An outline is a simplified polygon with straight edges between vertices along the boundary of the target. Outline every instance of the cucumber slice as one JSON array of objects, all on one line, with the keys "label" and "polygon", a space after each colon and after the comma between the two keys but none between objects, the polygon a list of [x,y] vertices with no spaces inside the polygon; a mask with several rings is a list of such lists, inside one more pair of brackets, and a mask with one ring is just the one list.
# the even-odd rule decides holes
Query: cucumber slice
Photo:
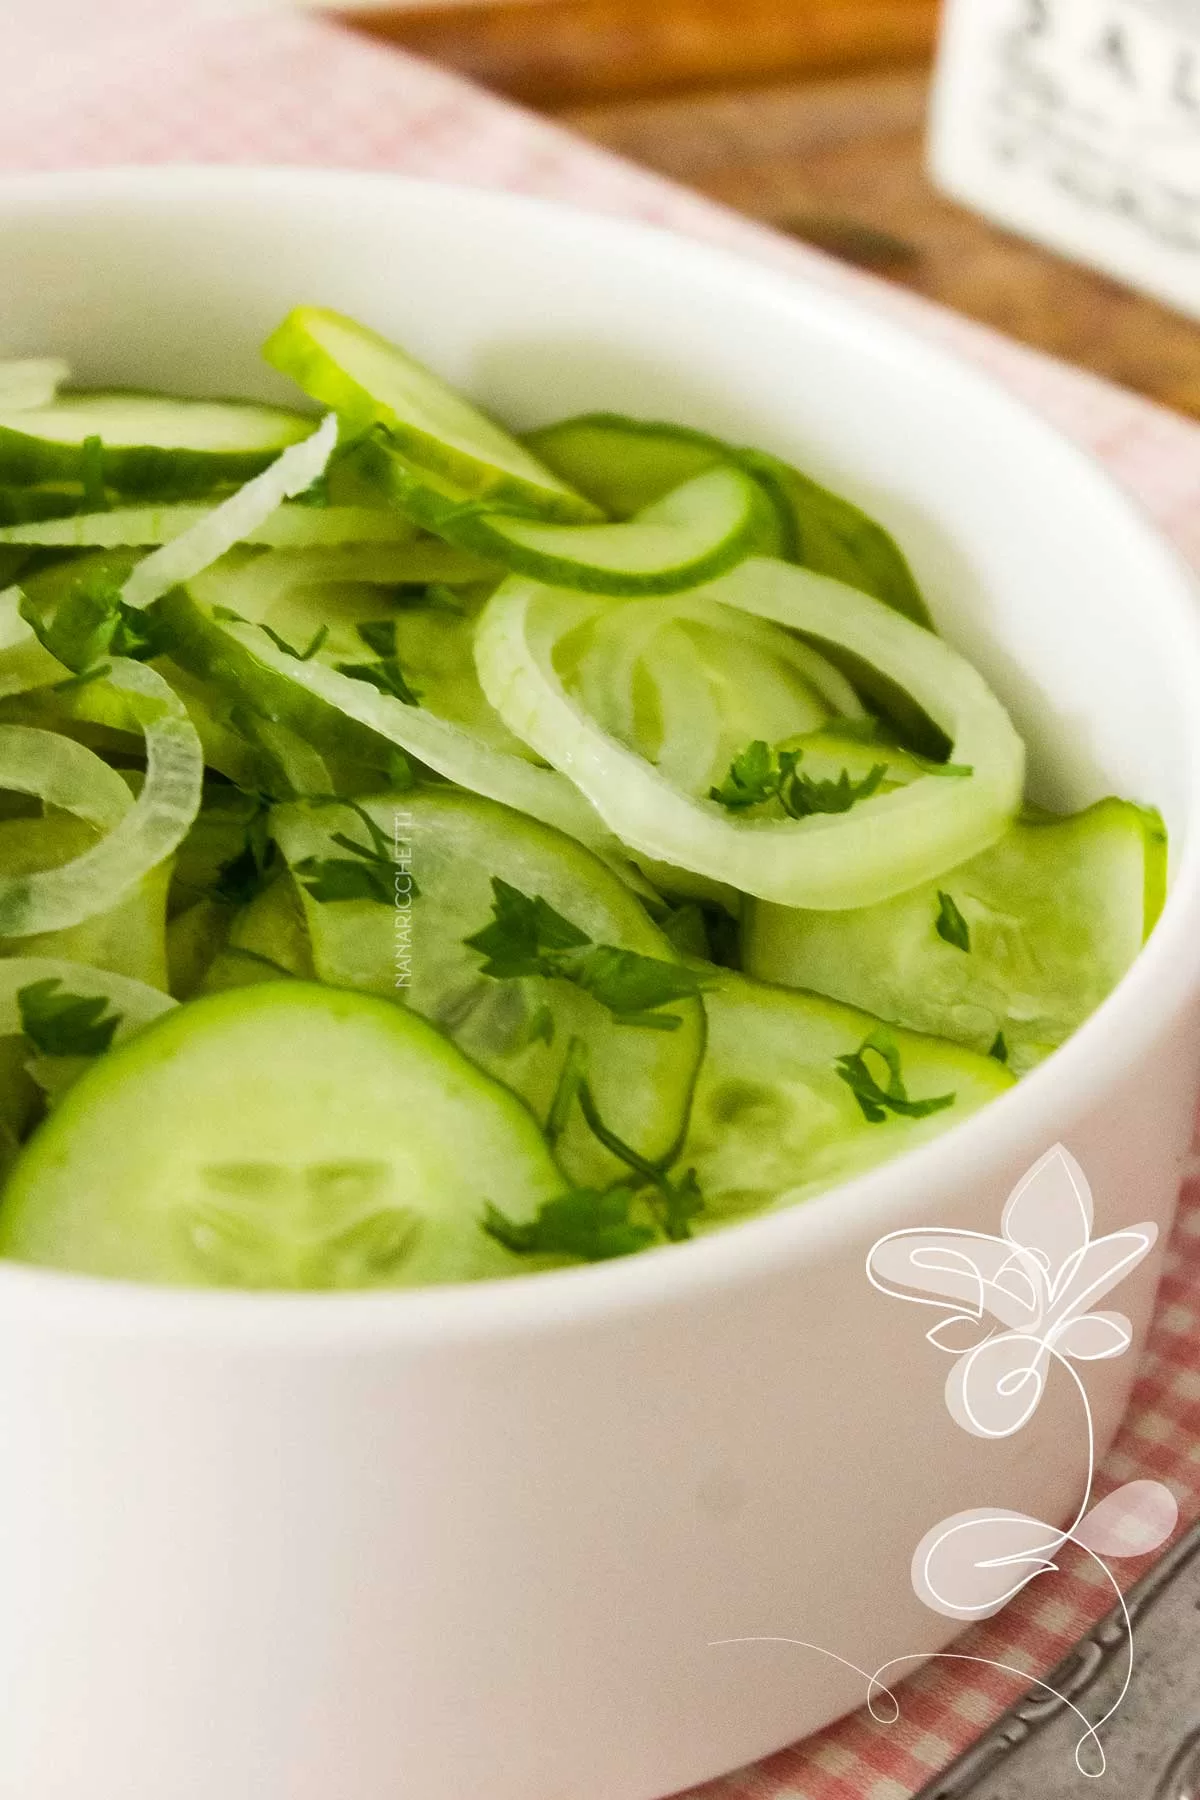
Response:
[{"label": "cucumber slice", "polygon": [[0,1035],[0,1182],[18,1156],[20,1143],[32,1122],[38,1109],[39,1096],[37,1086],[26,1068],[30,1053],[29,1044],[23,1036]]},{"label": "cucumber slice", "polygon": [[280,982],[191,1001],[90,1067],[33,1137],[12,1172],[0,1206],[0,1255],[84,1274],[169,1284],[266,1289],[324,1289],[411,1286],[517,1273],[522,1265],[479,1227],[487,1202],[524,1218],[562,1189],[560,1177],[530,1114],[417,1016],[371,998],[296,982]]},{"label": "cucumber slice", "polygon": [[725,572],[762,545],[764,500],[755,482],[734,467],[717,467],[676,489],[625,524],[561,526],[484,513],[465,513],[443,524],[445,534],[514,571],[573,591],[625,596],[677,593]]},{"label": "cucumber slice", "polygon": [[132,392],[66,393],[49,406],[0,412],[0,482],[27,486],[82,481],[88,467],[89,443],[99,438],[96,466],[102,482],[123,495],[181,499],[207,494],[224,485],[240,484],[267,466],[283,449],[312,433],[313,420],[291,412],[246,402],[207,402]]},{"label": "cucumber slice", "polygon": [[[162,637],[202,690],[223,692],[227,712],[262,746],[263,732],[254,715],[274,721],[314,747],[341,777],[331,784],[339,792],[377,791],[388,784],[396,747],[435,766],[444,747],[447,774],[470,784],[477,757],[495,759],[501,772],[515,770],[516,793],[553,787],[544,807],[599,839],[604,831],[566,784],[532,767],[531,752],[505,726],[483,695],[474,664],[474,622],[469,616],[417,605],[397,606],[392,595],[365,581],[316,579],[307,557],[281,552],[256,559],[241,552],[160,601],[153,612]],[[369,666],[379,655],[361,636],[361,627],[371,628],[374,642],[387,622],[393,625],[396,660],[422,703],[419,710],[393,701],[362,680],[351,681],[337,669]],[[269,778],[244,778],[233,765],[229,732],[206,734],[211,763],[245,785],[274,786]],[[318,669],[329,677],[334,691],[362,701],[358,718],[303,684]],[[313,660],[304,664],[278,651],[277,640],[304,650],[321,631],[326,634]],[[371,727],[381,709],[398,720],[402,736],[395,740]],[[273,633],[235,626],[229,612]]]},{"label": "cucumber slice", "polygon": [[278,670],[262,661],[274,648],[269,637],[246,625],[239,636],[220,616],[224,610],[252,618],[267,606],[254,606],[252,586],[241,579],[244,553],[236,553],[191,582],[164,595],[151,610],[155,629],[169,648],[171,659],[196,680],[220,691],[233,717],[240,711],[276,721],[300,735],[321,753],[341,756],[383,773],[388,767],[389,747],[379,736],[299,686],[287,673],[297,660],[280,656]]},{"label": "cucumber slice", "polygon": [[76,513],[85,503],[82,483],[41,484],[33,487],[0,483],[0,523],[6,527],[44,520],[56,520]]},{"label": "cucumber slice", "polygon": [[[182,503],[173,505],[126,507],[9,525],[0,531],[0,544],[60,548],[109,548],[154,546],[175,540],[210,515],[212,508]],[[282,549],[301,549],[369,543],[406,544],[415,537],[415,527],[394,511],[361,507],[320,507],[285,502],[261,524],[246,531],[239,542]]]},{"label": "cucumber slice", "polygon": [[[1013,1086],[1013,1078],[998,1062],[936,1039],[896,1029],[892,1035],[908,1097],[915,1101],[954,1094],[954,1104],[920,1119],[892,1114],[870,1124],[850,1087],[838,1076],[838,1058],[854,1055],[881,1023],[870,1015],[816,996],[765,985],[730,972],[713,970],[705,999],[709,1028],[708,1049],[697,1085],[683,1165],[694,1168],[707,1206],[697,1225],[701,1230],[767,1207],[801,1201],[942,1133]],[[882,1058],[870,1064],[887,1081]]]},{"label": "cucumber slice", "polygon": [[[0,957],[50,957],[84,964],[136,980],[150,987],[166,989],[168,983],[165,938],[167,893],[171,867],[167,861],[143,876],[110,907],[68,928],[14,939],[0,939]],[[99,842],[100,833],[81,819],[59,814],[43,818],[0,821],[0,872],[7,881],[63,866]]]},{"label": "cucumber slice", "polygon": [[335,410],[352,433],[381,427],[408,462],[460,485],[468,497],[500,505],[510,502],[548,520],[580,521],[596,517],[596,508],[561,482],[521,444],[418,361],[374,331],[332,310],[302,305],[289,314],[264,347],[264,356],[312,397]]},{"label": "cucumber slice", "polygon": [[524,435],[523,441],[547,466],[617,520],[627,520],[687,482],[717,466],[737,461],[737,448],[703,432],[663,422],[643,420],[612,413],[599,412],[564,419]]},{"label": "cucumber slice", "polygon": [[709,434],[666,422],[642,420],[611,413],[594,413],[565,420],[526,435],[525,442],[549,467],[617,518],[628,518],[679,485],[719,463],[733,463],[755,477],[774,506],[780,530],[780,545],[772,552],[865,591],[919,623],[929,625],[929,613],[902,551],[888,532],[862,510],[767,452],[737,447]]},{"label": "cucumber slice", "polygon": [[234,915],[222,945],[198,983],[202,992],[219,992],[230,988],[293,978],[305,980],[316,980],[307,925],[294,882],[284,873]]},{"label": "cucumber slice", "polygon": [[221,687],[246,708],[281,723],[305,738],[325,756],[334,754],[380,772],[377,788],[386,786],[394,746],[451,781],[543,821],[629,866],[614,838],[568,780],[530,760],[527,753],[497,747],[492,730],[485,735],[421,706],[407,704],[359,677],[346,676],[317,656],[304,662],[280,649],[256,627],[217,618],[214,610],[242,597],[224,583],[225,569],[213,569],[194,582],[163,597],[153,610],[173,655],[185,668]]},{"label": "cucumber slice", "polygon": [[[818,990],[903,1025],[938,1035],[986,1053],[1002,1038],[1011,1068],[1023,1073],[1066,1039],[1103,1001],[1131,966],[1157,917],[1163,899],[1166,838],[1158,814],[1111,798],[1074,817],[1016,823],[994,847],[936,880],[874,907],[844,912],[803,912],[755,903],[748,908],[744,952],[747,969],[765,979]],[[967,927],[968,951],[938,933],[942,893],[948,895]]]},{"label": "cucumber slice", "polygon": [[[464,941],[492,922],[493,875],[530,897],[539,897],[597,942],[675,964],[678,956],[626,887],[605,866],[572,840],[498,805],[462,792],[423,789],[366,805],[389,843],[401,842],[418,891],[408,911],[406,882],[401,881],[396,905],[368,899],[322,902],[303,891],[316,973],[324,981],[402,1000],[446,1031],[471,1058],[523,1097],[542,1122],[550,1115],[573,1036],[586,1044],[592,1089],[605,1124],[650,1161],[667,1155],[680,1136],[704,1042],[703,1008],[698,1000],[680,1001],[670,1009],[680,1021],[676,1030],[651,1030],[617,1023],[605,1008],[575,985],[538,976],[500,982],[482,973],[483,957]],[[306,859],[346,858],[332,834],[367,843],[364,822],[347,808],[285,807],[273,815],[276,836],[292,869]],[[559,1161],[573,1181],[606,1183],[628,1172],[594,1138],[575,1107],[558,1144]]]},{"label": "cucumber slice", "polygon": [[199,992],[209,970],[221,952],[229,923],[229,909],[216,900],[200,898],[173,918],[167,926],[166,941],[169,993],[178,1000],[191,999]]}]

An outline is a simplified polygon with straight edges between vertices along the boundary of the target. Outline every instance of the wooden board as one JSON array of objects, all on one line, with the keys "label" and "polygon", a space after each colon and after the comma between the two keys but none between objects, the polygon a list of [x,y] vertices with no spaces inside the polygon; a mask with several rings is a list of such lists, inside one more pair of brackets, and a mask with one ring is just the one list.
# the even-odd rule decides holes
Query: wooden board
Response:
[{"label": "wooden board", "polygon": [[[934,8],[921,0],[611,0],[425,0],[414,8],[371,17],[372,29],[540,105],[591,139],[785,231],[798,235],[1013,336],[1200,418],[1200,327],[1117,285],[998,230],[937,194],[924,171],[923,144]],[[784,68],[788,79],[763,80]]]},{"label": "wooden board", "polygon": [[939,0],[495,0],[483,5],[477,0],[440,1],[434,5],[409,5],[391,12],[351,11],[351,21],[496,88],[537,105],[554,106],[584,99],[771,78],[806,71],[852,68],[927,59],[935,34]]},{"label": "wooden board", "polygon": [[699,189],[719,201],[865,265],[973,318],[1200,417],[1200,327],[1107,279],[1034,247],[939,196],[925,174],[923,148],[929,76],[917,71],[655,101],[571,108],[561,116],[588,137]]}]

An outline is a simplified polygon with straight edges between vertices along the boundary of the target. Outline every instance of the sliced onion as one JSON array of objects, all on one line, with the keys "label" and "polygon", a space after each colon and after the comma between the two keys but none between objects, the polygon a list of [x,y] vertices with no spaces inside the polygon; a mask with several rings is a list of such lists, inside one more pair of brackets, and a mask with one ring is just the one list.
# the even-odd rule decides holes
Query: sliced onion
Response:
[{"label": "sliced onion", "polygon": [[0,361],[0,412],[19,411],[50,405],[55,399],[60,385],[69,379],[70,371],[67,362],[57,358],[29,358]]},{"label": "sliced onion", "polygon": [[[123,507],[102,512],[29,522],[0,529],[0,544],[72,548],[112,548],[166,545],[214,518],[220,507],[181,503],[176,505]],[[378,544],[393,546],[410,543],[417,535],[417,527],[397,512],[359,507],[316,507],[285,503],[243,532],[238,542],[281,549],[336,548],[349,545]]]},{"label": "sliced onion", "polygon": [[777,625],[700,597],[686,596],[679,610],[680,618],[709,629],[719,636],[731,634],[753,642],[798,674],[826,703],[832,711],[844,717],[859,720],[867,716],[866,709],[849,679],[816,649]]},{"label": "sliced onion", "polygon": [[144,608],[177,585],[198,575],[271,517],[284,501],[306,490],[322,475],[337,442],[338,420],[330,413],[310,437],[286,448],[272,464],[174,540],[158,548],[137,565],[124,585],[121,598],[131,607]]},{"label": "sliced onion", "polygon": [[[554,664],[567,689],[607,733],[652,760],[675,784],[693,793],[703,793],[723,774],[733,756],[755,737],[776,741],[821,728],[832,713],[858,720],[865,711],[850,682],[818,651],[783,627],[688,594],[664,599],[603,603],[555,645]],[[653,698],[654,720],[644,717],[646,697]]]},{"label": "sliced onion", "polygon": [[659,716],[660,741],[655,761],[662,773],[678,787],[707,789],[721,738],[721,715],[709,674],[695,642],[681,625],[668,624],[655,637],[642,654],[641,666],[655,694]]},{"label": "sliced onion", "polygon": [[19,725],[0,725],[0,788],[36,796],[45,803],[68,812],[103,831],[113,830],[133,807],[134,799],[123,778],[97,755],[78,741],[52,731]]},{"label": "sliced onion", "polygon": [[62,959],[38,957],[0,958],[0,1037],[17,1036],[23,1031],[18,997],[22,989],[47,980],[60,980],[63,992],[83,998],[104,998],[119,1018],[113,1040],[116,1045],[178,1004],[167,994],[138,981],[87,965]]},{"label": "sliced onion", "polygon": [[[125,697],[130,712],[145,733],[147,770],[140,794],[97,844],[61,867],[19,877],[0,878],[0,937],[24,937],[67,928],[114,906],[126,890],[176,850],[200,808],[204,763],[200,739],[184,707],[166,681],[150,667],[120,658],[111,665],[109,684]],[[63,746],[72,740],[56,739]]]},{"label": "sliced onion", "polygon": [[473,733],[419,706],[408,706],[359,679],[341,674],[316,660],[304,662],[281,651],[251,627],[228,623],[222,628],[261,663],[404,750],[451,781],[485,797],[496,800],[560,830],[595,849],[612,849],[613,838],[582,795],[563,776],[488,744]]},{"label": "sliced onion", "polygon": [[59,662],[42,645],[20,612],[21,588],[14,586],[0,592],[0,698],[11,697],[64,679],[67,673]]},{"label": "sliced onion", "polygon": [[867,596],[831,579],[773,560],[756,558],[701,590],[710,599],[850,650],[898,684],[952,738],[954,762],[972,767],[973,776],[952,782],[929,775],[890,793],[863,800],[848,813],[793,820],[736,817],[715,803],[685,794],[647,761],[612,738],[568,695],[553,665],[554,645],[575,619],[575,596],[512,578],[491,599],[480,620],[475,647],[481,682],[488,699],[513,731],[574,782],[621,841],[640,855],[697,873],[783,905],[835,910],[875,904],[935,877],[994,843],[1021,804],[1025,750],[1004,709],[975,670],[941,640]]}]

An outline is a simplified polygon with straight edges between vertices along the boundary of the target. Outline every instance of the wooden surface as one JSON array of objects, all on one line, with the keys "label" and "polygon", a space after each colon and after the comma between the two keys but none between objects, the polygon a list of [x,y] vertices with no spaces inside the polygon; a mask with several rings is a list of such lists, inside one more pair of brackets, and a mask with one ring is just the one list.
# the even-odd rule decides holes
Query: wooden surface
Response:
[{"label": "wooden surface", "polygon": [[928,58],[935,33],[939,0],[628,0],[459,0],[459,4],[408,5],[391,13],[367,12],[357,15],[359,24],[531,103],[550,108],[592,98],[675,90],[699,84],[757,81],[800,72],[841,70]]},{"label": "wooden surface", "polygon": [[543,108],[591,139],[785,231],[789,231],[1025,341],[1200,418],[1200,326],[997,229],[937,194],[923,171],[923,140],[933,8],[923,0],[573,0],[443,0],[392,14],[362,16],[364,25]]}]

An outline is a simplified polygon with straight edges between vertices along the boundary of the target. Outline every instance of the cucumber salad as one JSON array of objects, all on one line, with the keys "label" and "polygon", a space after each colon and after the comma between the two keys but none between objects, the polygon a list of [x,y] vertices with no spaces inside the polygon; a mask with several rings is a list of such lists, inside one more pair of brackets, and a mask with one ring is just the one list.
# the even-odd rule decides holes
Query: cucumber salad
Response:
[{"label": "cucumber salad", "polygon": [[1000,699],[935,629],[902,551],[878,522],[775,456],[674,425],[597,412],[514,437],[403,351],[349,317],[302,305],[273,332],[264,356],[296,385],[296,408],[76,388],[54,359],[0,363],[0,1256],[89,1275],[195,1286],[306,1290],[398,1287],[499,1277],[626,1256],[803,1200],[946,1130],[1011,1087],[1095,1010],[1137,956],[1165,894],[1167,842],[1157,813],[1115,797],[1068,818],[1025,804],[1025,749]]}]

